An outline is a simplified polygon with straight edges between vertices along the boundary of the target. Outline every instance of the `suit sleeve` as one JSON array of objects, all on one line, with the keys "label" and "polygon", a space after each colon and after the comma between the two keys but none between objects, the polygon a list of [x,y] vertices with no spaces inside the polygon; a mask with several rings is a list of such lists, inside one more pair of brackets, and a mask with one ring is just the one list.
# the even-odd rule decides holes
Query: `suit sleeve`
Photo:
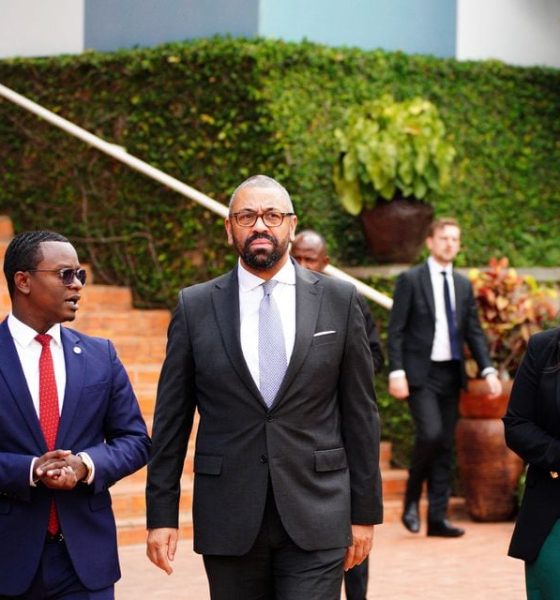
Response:
[{"label": "suit sleeve", "polygon": [[560,470],[560,439],[550,434],[537,424],[539,404],[543,410],[545,402],[556,402],[555,398],[542,398],[538,393],[542,370],[542,344],[539,348],[536,338],[530,338],[526,354],[517,372],[511,394],[508,408],[503,420],[505,428],[505,435],[507,446],[515,452],[528,463],[546,470]]},{"label": "suit sleeve", "polygon": [[95,493],[104,491],[111,485],[122,478],[134,472],[146,464],[148,456],[150,443],[145,424],[127,374],[121,362],[118,358],[113,344],[107,340],[111,382],[110,399],[107,412],[104,416],[103,423],[103,430],[104,442],[96,445],[85,448],[81,451],[88,454],[95,466],[95,475],[92,486]]},{"label": "suit sleeve", "polygon": [[159,381],[152,437],[152,452],[148,467],[148,474],[146,495],[147,505],[147,525],[149,529],[163,527],[177,528],[180,496],[180,481],[190,435],[192,428],[196,404],[194,384],[194,366],[192,349],[189,337],[184,296],[182,291],[169,327],[166,355]]},{"label": "suit sleeve", "polygon": [[381,523],[383,518],[381,478],[379,464],[380,424],[373,381],[374,372],[361,312],[356,292],[353,291],[348,317],[347,339],[340,373],[338,394],[340,401],[342,421],[342,431],[349,464],[351,491],[351,519],[353,524],[370,524]]},{"label": "suit sleeve", "polygon": [[465,280],[466,290],[465,292],[466,296],[467,311],[466,326],[464,335],[465,339],[478,366],[480,371],[492,366],[492,362],[489,356],[487,339],[482,329],[478,315],[478,311],[471,284]]},{"label": "suit sleeve", "polygon": [[407,273],[402,273],[397,279],[393,300],[393,306],[390,313],[388,328],[388,339],[387,343],[389,366],[389,372],[404,369],[404,341],[412,299],[412,285]]},{"label": "suit sleeve", "polygon": [[372,316],[371,311],[366,300],[363,296],[358,295],[358,299],[362,313],[364,318],[369,347],[372,355],[375,373],[377,374],[382,368],[384,363],[384,356],[376,326]]}]

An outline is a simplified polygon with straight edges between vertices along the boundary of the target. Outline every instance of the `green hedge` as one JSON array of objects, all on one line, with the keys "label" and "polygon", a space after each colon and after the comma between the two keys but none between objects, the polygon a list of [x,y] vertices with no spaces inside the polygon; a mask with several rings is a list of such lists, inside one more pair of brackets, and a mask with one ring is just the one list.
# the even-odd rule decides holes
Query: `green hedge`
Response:
[{"label": "green hedge", "polygon": [[[213,38],[152,49],[40,59],[1,60],[0,81],[224,203],[237,183],[252,173],[265,172],[281,180],[291,192],[303,226],[317,228],[327,237],[332,258],[339,264],[370,264],[358,220],[340,211],[330,176],[337,151],[332,132],[349,106],[387,91],[401,99],[423,94],[437,105],[459,154],[452,186],[443,198],[431,198],[437,213],[457,215],[464,228],[464,249],[460,264],[483,264],[491,254],[507,254],[515,266],[560,264],[560,168],[560,71],[509,67],[497,62],[468,63],[395,53],[334,48],[311,44]],[[132,171],[7,102],[0,101],[0,212],[10,213],[18,228],[49,227],[66,233],[77,243],[83,260],[92,263],[98,280],[132,285],[137,305],[171,305],[179,287],[214,276],[235,261],[225,241],[221,221],[204,209]]]},{"label": "green hedge", "polygon": [[[330,176],[337,152],[333,132],[349,106],[389,91],[400,100],[422,94],[437,105],[459,154],[452,185],[444,197],[431,198],[437,213],[457,216],[463,227],[464,249],[459,264],[484,264],[492,254],[508,255],[515,266],[560,265],[560,93],[560,71],[516,68],[496,62],[468,63],[403,54],[267,41],[213,39],[110,54],[86,53],[79,56],[0,61],[1,82],[224,203],[241,179],[261,171],[282,180],[292,194],[302,227],[313,227],[326,235],[333,260],[339,264],[371,264],[358,220],[340,211]],[[97,280],[132,286],[138,306],[172,305],[178,288],[214,276],[234,264],[234,256],[226,244],[221,219],[5,101],[0,101],[0,212],[12,216],[17,229],[48,227],[65,233],[77,244],[82,260],[93,265]],[[405,465],[413,432],[406,404],[389,398],[383,373],[377,380],[384,436],[393,440],[395,463]],[[383,308],[372,307],[384,338],[387,313]],[[383,290],[391,292],[392,281],[376,281]]]}]

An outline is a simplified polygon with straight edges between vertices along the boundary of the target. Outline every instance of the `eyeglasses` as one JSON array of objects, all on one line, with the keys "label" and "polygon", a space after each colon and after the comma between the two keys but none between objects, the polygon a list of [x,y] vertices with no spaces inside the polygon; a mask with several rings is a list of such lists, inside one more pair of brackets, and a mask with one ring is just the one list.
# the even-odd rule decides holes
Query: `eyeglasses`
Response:
[{"label": "eyeglasses", "polygon": [[246,211],[234,213],[230,213],[230,218],[234,218],[238,225],[242,227],[253,227],[256,223],[259,217],[261,218],[265,226],[272,228],[281,226],[286,216],[292,216],[296,213],[290,212],[283,212],[272,210],[260,213],[252,211]]},{"label": "eyeglasses", "polygon": [[60,270],[52,269],[49,270],[45,269],[28,269],[27,272],[44,272],[57,273],[63,284],[63,285],[68,287],[73,285],[76,278],[83,285],[85,285],[87,277],[87,273],[85,269],[77,269],[65,268]]}]

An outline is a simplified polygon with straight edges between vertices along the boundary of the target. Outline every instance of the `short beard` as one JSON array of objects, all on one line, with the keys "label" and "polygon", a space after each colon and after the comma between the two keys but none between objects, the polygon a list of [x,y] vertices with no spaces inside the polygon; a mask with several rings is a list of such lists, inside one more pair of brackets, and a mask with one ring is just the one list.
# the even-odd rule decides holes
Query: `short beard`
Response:
[{"label": "short beard", "polygon": [[[253,269],[259,271],[265,271],[277,264],[284,255],[287,250],[287,242],[281,246],[275,238],[265,233],[260,233],[247,238],[243,247],[238,249],[240,256],[244,263]],[[250,250],[249,246],[255,239],[266,239],[272,243],[273,247],[271,253],[264,249],[260,249],[255,252]]]}]

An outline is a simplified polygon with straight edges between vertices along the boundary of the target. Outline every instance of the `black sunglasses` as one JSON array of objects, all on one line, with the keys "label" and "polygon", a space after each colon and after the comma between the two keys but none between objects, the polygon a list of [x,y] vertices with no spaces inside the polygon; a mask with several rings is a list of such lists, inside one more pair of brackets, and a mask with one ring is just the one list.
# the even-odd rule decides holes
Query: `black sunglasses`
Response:
[{"label": "black sunglasses", "polygon": [[27,272],[46,272],[57,273],[62,282],[64,286],[71,286],[74,284],[74,280],[77,279],[83,285],[85,285],[87,277],[87,273],[85,269],[81,268],[79,269],[65,268],[60,270],[53,269],[49,270],[43,269],[28,269]]}]

